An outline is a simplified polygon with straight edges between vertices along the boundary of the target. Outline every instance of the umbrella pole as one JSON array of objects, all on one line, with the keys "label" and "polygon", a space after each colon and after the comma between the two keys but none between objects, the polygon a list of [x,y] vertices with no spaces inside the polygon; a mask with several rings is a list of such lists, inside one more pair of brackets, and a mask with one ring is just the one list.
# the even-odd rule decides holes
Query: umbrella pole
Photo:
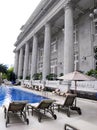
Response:
[{"label": "umbrella pole", "polygon": [[[76,95],[77,93],[77,84],[76,83],[77,83],[75,79],[75,93]],[[75,108],[76,106],[77,98],[75,98]]]}]

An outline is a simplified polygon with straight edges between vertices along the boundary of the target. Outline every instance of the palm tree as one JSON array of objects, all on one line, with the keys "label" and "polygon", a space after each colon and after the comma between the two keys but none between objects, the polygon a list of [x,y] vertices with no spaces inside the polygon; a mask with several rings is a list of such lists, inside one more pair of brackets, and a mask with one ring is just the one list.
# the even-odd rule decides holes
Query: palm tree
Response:
[{"label": "palm tree", "polygon": [[0,73],[7,73],[7,71],[8,67],[6,65],[0,64]]},{"label": "palm tree", "polygon": [[7,72],[7,79],[11,81],[15,82],[16,78],[16,76],[14,72],[13,73],[14,68],[12,67],[8,69]]},{"label": "palm tree", "polygon": [[6,74],[7,72],[7,66],[2,64],[0,64],[0,85],[2,81],[2,74]]}]

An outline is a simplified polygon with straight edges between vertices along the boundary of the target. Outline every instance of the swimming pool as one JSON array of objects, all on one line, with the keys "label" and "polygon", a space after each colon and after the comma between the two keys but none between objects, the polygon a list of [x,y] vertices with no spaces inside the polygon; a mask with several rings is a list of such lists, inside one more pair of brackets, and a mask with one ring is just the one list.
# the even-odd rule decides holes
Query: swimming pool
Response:
[{"label": "swimming pool", "polygon": [[30,103],[34,103],[39,102],[44,99],[48,99],[47,98],[33,93],[31,92],[27,92],[23,90],[16,88],[12,87],[8,87],[0,86],[0,106],[2,106],[4,104],[8,103],[12,101],[17,101],[26,100]]}]

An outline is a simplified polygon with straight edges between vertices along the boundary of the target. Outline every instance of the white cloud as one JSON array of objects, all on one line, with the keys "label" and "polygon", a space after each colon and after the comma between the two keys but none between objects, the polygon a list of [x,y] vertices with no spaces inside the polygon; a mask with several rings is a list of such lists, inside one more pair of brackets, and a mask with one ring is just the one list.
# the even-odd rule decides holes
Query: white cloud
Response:
[{"label": "white cloud", "polygon": [[33,11],[41,0],[34,0],[36,1],[32,0],[1,0],[0,3],[0,63],[7,64],[9,65],[14,64],[14,54],[13,52],[14,48],[14,44],[16,41],[17,37],[20,32],[20,30],[19,30],[22,25],[25,24],[25,23],[32,13]]}]

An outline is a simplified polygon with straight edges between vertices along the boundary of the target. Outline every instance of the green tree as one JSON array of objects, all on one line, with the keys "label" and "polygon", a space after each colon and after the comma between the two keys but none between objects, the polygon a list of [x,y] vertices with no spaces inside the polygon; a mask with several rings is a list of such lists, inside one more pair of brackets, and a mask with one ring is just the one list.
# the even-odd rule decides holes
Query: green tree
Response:
[{"label": "green tree", "polygon": [[7,72],[7,79],[13,82],[15,82],[16,78],[16,76],[14,72],[13,73],[14,68],[12,67],[8,69]]},{"label": "green tree", "polygon": [[[2,83],[3,75],[7,75],[6,74],[7,72],[7,68],[8,69],[6,65],[0,64],[0,85]],[[6,77],[7,76],[5,76],[5,77]]]},{"label": "green tree", "polygon": [[0,64],[0,73],[7,73],[7,71],[8,67],[6,65]]}]

